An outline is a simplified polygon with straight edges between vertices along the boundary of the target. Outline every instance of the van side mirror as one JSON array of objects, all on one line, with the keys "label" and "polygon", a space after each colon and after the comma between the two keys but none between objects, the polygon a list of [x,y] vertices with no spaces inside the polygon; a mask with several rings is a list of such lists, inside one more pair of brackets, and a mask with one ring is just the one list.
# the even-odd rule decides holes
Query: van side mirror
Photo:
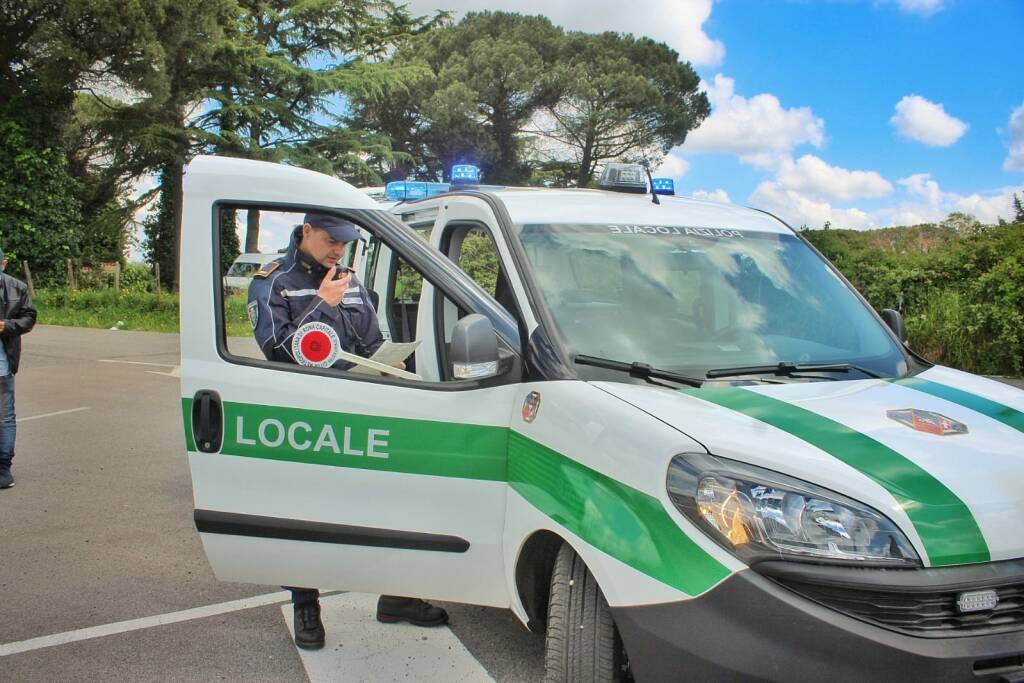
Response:
[{"label": "van side mirror", "polygon": [[883,309],[880,314],[883,320],[902,342],[906,343],[908,339],[902,315],[897,311],[893,309]]},{"label": "van side mirror", "polygon": [[470,314],[460,319],[453,328],[450,355],[454,379],[483,379],[499,375],[508,370],[508,364],[499,352],[495,330],[489,319],[479,314]]}]

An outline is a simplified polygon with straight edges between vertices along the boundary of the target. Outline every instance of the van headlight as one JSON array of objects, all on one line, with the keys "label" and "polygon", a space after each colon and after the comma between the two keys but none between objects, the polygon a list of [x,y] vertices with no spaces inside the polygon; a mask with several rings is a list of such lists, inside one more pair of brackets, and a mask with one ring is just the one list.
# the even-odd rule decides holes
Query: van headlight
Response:
[{"label": "van headlight", "polygon": [[680,511],[722,545],[749,564],[766,559],[782,559],[812,561],[836,561],[860,565],[921,566],[921,561],[905,535],[887,518],[873,509],[832,491],[768,470],[719,457],[700,454],[684,454],[674,458],[669,468],[667,483],[669,497]]}]

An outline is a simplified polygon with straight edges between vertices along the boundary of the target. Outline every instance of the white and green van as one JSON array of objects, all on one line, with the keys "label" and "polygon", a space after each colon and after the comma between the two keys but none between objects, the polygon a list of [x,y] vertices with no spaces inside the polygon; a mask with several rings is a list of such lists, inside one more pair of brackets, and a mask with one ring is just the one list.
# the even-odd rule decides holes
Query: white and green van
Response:
[{"label": "white and green van", "polygon": [[[291,167],[236,159],[199,157],[186,168],[181,263],[181,364],[184,429],[195,495],[195,522],[213,569],[224,580],[404,595],[508,608],[532,631],[545,633],[547,680],[1024,680],[1024,392],[1005,384],[925,362],[906,346],[899,313],[877,314],[801,236],[768,213],[711,202],[598,190],[463,189],[385,208],[341,180]],[[220,287],[222,217],[250,207],[287,222],[314,208],[355,221],[369,237],[355,264],[360,282],[375,294],[382,329],[392,342],[420,341],[405,374],[372,374],[266,361],[238,323],[240,307]]]}]

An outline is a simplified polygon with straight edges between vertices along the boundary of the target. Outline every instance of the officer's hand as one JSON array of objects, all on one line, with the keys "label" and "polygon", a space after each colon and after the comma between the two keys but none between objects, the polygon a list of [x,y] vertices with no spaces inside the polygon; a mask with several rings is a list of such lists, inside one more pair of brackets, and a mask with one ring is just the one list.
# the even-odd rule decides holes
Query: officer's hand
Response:
[{"label": "officer's hand", "polygon": [[4,330],[6,325],[4,320],[0,319],[0,332],[1,334]]},{"label": "officer's hand", "polygon": [[336,271],[332,266],[328,271],[321,283],[318,292],[319,296],[332,306],[338,305],[341,301],[351,279],[351,275],[348,271],[339,279],[333,280]]}]

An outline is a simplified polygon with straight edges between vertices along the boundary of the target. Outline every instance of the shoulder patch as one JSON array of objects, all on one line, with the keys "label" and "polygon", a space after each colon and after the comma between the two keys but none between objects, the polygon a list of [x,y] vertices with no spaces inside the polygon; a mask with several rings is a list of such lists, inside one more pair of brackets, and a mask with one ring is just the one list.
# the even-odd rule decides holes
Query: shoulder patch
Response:
[{"label": "shoulder patch", "polygon": [[280,267],[281,263],[279,260],[274,260],[262,266],[261,269],[254,274],[254,278],[265,278],[272,274],[276,269]]}]

